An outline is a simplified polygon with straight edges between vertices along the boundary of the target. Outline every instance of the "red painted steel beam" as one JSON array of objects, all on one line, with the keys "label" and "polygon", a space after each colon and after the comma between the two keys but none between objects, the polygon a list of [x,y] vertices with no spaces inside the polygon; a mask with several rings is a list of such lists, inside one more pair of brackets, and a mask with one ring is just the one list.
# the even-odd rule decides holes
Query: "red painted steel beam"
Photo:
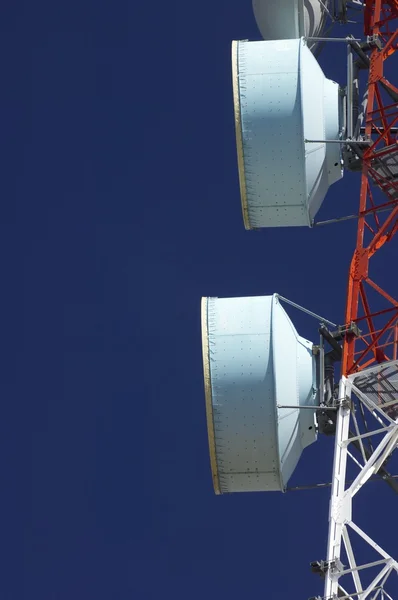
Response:
[{"label": "red painted steel beam", "polygon": [[[398,153],[398,140],[394,140],[390,130],[398,120],[398,102],[391,104],[391,97],[385,102],[386,95],[383,86],[387,86],[393,93],[398,93],[398,88],[386,80],[384,74],[384,64],[398,49],[398,0],[367,0],[364,10],[364,31],[366,36],[379,36],[383,46],[381,50],[375,46],[371,51],[368,84],[368,100],[365,123],[365,135],[373,140],[371,146],[364,152],[359,203],[359,215],[355,249],[350,266],[346,304],[346,327],[357,322],[363,329],[358,337],[352,332],[347,334],[344,341],[342,370],[344,375],[359,371],[373,363],[390,360],[385,351],[388,345],[393,347],[392,359],[398,355],[398,301],[393,298],[369,277],[370,261],[371,257],[382,249],[398,232],[398,201],[394,191],[397,187],[377,172],[376,157],[387,161],[389,155]],[[373,295],[377,295],[380,308],[372,314],[365,287],[372,290]],[[386,195],[376,202],[370,188],[371,180]],[[373,218],[373,228],[368,221]],[[375,212],[382,208],[385,212]],[[379,127],[383,127],[381,134]]]}]

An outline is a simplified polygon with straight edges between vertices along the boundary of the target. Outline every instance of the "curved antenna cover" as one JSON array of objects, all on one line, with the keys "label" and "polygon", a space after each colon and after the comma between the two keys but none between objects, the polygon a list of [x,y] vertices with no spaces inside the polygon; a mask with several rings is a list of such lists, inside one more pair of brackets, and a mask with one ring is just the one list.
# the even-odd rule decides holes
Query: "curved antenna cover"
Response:
[{"label": "curved antenna cover", "polygon": [[285,226],[312,226],[314,218],[322,203],[330,185],[343,177],[340,144],[319,142],[311,143],[304,140],[337,140],[341,137],[342,127],[341,99],[338,84],[325,78],[321,68],[303,39],[251,42],[232,42],[232,65],[236,134],[240,185],[243,216],[246,229]]},{"label": "curved antenna cover", "polygon": [[315,37],[321,37],[324,29],[326,12],[325,7],[329,4],[329,0],[323,0],[323,4],[318,0],[253,0],[253,11],[255,16],[256,22],[262,36],[266,40],[275,40],[299,38],[304,36]]},{"label": "curved antenna cover", "polygon": [[314,411],[294,408],[278,408],[276,404],[291,405],[319,405],[315,390],[316,371],[311,342],[300,337],[275,295],[271,296],[220,299],[202,298],[202,332],[207,421],[213,483],[216,493],[259,491],[284,491],[304,448],[316,440]]}]

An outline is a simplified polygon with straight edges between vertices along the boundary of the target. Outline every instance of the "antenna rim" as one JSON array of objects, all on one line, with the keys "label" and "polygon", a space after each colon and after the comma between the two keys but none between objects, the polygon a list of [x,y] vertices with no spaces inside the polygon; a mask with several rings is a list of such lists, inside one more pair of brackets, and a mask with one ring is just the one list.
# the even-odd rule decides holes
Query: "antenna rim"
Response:
[{"label": "antenna rim", "polygon": [[245,230],[252,230],[253,228],[250,224],[245,173],[242,127],[240,104],[239,77],[238,66],[238,49],[239,41],[232,41],[231,49],[232,69],[233,96],[234,110],[234,115],[238,169],[241,204]]},{"label": "antenna rim", "polygon": [[221,491],[219,481],[219,475],[217,459],[215,434],[214,425],[214,417],[212,401],[211,376],[209,354],[208,325],[208,297],[202,297],[201,302],[201,327],[202,347],[205,400],[207,428],[210,462],[214,491],[216,495],[221,495]]}]

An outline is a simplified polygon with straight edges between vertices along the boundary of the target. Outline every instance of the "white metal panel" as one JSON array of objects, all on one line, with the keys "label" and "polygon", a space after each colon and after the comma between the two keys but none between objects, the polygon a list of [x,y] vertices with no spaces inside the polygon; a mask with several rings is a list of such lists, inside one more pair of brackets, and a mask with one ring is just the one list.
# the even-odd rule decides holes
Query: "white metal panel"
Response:
[{"label": "white metal panel", "polygon": [[[300,84],[303,130],[304,139],[313,140],[326,140],[326,130],[324,108],[324,82],[325,78],[321,68],[311,53],[303,47],[300,53]],[[320,207],[329,187],[326,163],[327,144],[318,142],[305,144],[305,162],[306,194],[308,201],[308,212],[310,223]],[[338,128],[331,139],[336,139],[338,132]],[[338,114],[338,104],[336,103],[335,108]]]},{"label": "white metal panel", "polygon": [[[342,130],[343,116],[342,96],[339,91],[339,84],[326,78],[324,80],[324,97],[323,97],[325,116],[325,139],[334,139],[337,131]],[[327,148],[326,157],[326,165],[329,187],[343,177],[343,172],[341,152],[341,148],[339,144],[329,144]],[[337,104],[338,110],[335,109]]]},{"label": "white metal panel", "polygon": [[257,488],[265,478],[271,485],[276,481],[273,473],[270,479],[266,477],[267,472],[277,473],[277,452],[273,398],[273,380],[270,347],[272,297],[264,298],[205,299],[207,323],[201,324],[207,331],[209,354],[209,369],[210,387],[207,400],[207,410],[212,412],[215,432],[215,447],[209,449],[216,454],[219,487],[221,492],[245,491]]},{"label": "white metal panel", "polygon": [[[302,412],[297,409],[277,409],[277,398],[286,404],[313,403],[313,362],[310,350],[312,344],[299,337],[288,317],[275,296],[242,298],[203,298],[202,303],[202,321],[203,351],[209,442],[214,485],[217,492],[260,491],[284,491],[285,485],[299,458],[304,446],[317,439],[313,430],[311,440],[304,440],[302,434]],[[308,418],[315,419],[311,410],[311,415],[304,415],[306,427]],[[302,346],[306,351],[299,357]]]},{"label": "white metal panel", "polygon": [[[298,80],[299,40],[286,40],[274,42],[237,43],[237,77],[235,81],[235,110],[242,206],[246,228],[274,226],[282,226],[292,219],[300,225],[309,225],[306,207],[306,188],[303,170],[304,158],[304,147],[301,117],[301,104],[298,96],[299,84]],[[241,146],[238,138],[241,131]]]},{"label": "white metal panel", "polygon": [[316,60],[302,39],[255,42],[234,42],[232,50],[235,119],[241,199],[244,222],[246,229],[285,226],[311,226],[330,185],[342,177],[339,144],[311,143],[304,140],[338,139],[341,133],[340,122],[341,118],[338,85],[326,79]]},{"label": "white metal panel", "polygon": [[[304,139],[311,140],[337,140],[341,130],[341,116],[340,111],[339,88],[338,84],[325,78],[322,70],[312,53],[302,44],[300,54],[300,80],[303,131]],[[340,148],[339,144],[313,143],[305,143],[305,152],[306,189],[310,222],[314,219],[327,193],[329,186],[343,177],[340,154]]]},{"label": "white metal panel", "polygon": [[[314,378],[313,373],[314,365],[312,351],[313,344],[299,336],[293,324],[276,297],[274,303],[272,321],[272,329],[273,359],[276,403],[283,405],[315,405],[315,397],[313,393]],[[310,411],[295,409],[278,409],[277,416],[278,443],[282,485],[285,487],[298,462],[304,447],[317,439],[314,424],[314,414]],[[303,425],[307,428],[303,432]],[[311,423],[307,423],[309,417]],[[311,430],[307,429],[311,425]]]}]

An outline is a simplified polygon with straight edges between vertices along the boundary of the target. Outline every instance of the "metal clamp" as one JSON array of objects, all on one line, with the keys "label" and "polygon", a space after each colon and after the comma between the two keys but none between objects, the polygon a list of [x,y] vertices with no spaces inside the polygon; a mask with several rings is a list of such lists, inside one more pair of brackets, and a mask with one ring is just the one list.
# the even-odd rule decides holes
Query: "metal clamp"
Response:
[{"label": "metal clamp", "polygon": [[376,35],[368,36],[367,37],[367,43],[368,43],[370,47],[377,47],[380,51],[383,47],[382,42],[378,34],[374,34]]},{"label": "metal clamp", "polygon": [[326,561],[323,560],[319,561],[315,561],[310,563],[311,569],[314,574],[318,574],[320,577],[325,578],[326,573],[329,571],[335,573],[341,571],[343,567],[342,563],[338,560]]},{"label": "metal clamp", "polygon": [[352,335],[356,337],[360,337],[361,335],[361,331],[358,326],[355,322],[350,322],[352,323],[341,326],[338,326],[337,333],[336,331],[333,335],[336,337],[340,337],[340,339],[343,338],[348,335]]},{"label": "metal clamp", "polygon": [[347,396],[344,398],[336,400],[336,404],[335,402],[336,407],[340,407],[344,409],[351,409],[352,403],[351,397]]}]

